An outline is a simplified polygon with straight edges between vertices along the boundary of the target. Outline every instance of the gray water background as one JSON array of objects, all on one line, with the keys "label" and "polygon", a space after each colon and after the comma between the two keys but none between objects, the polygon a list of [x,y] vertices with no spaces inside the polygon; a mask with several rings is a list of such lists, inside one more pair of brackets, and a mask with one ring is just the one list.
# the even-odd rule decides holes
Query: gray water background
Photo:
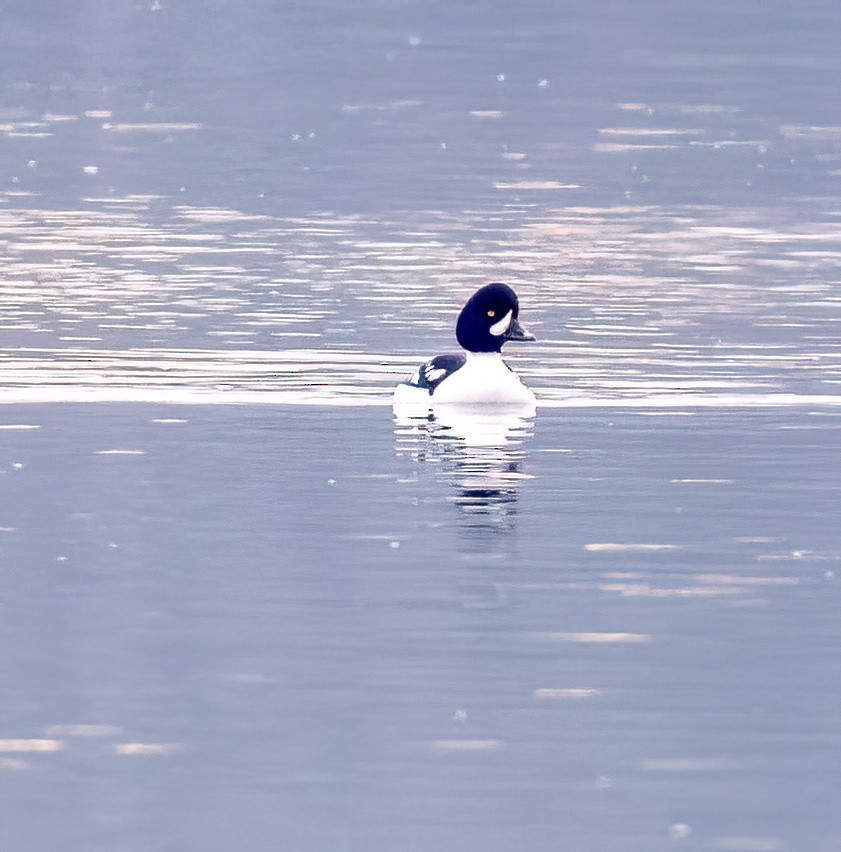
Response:
[{"label": "gray water background", "polygon": [[[0,402],[0,848],[15,850],[695,850],[834,850],[840,848],[838,420],[841,199],[841,8],[829,2],[657,3],[150,3],[8,3],[0,5]],[[421,358],[451,348],[454,312],[475,287],[495,278],[513,283],[538,343],[510,350],[510,360],[541,401],[537,420],[481,447],[433,424],[392,421],[389,391]]]}]

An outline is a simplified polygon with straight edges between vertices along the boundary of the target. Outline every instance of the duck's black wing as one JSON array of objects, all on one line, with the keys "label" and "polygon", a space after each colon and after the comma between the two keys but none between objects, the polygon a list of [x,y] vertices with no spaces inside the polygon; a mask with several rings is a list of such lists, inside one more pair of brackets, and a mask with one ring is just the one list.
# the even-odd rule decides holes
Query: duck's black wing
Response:
[{"label": "duck's black wing", "polygon": [[462,354],[444,354],[436,357],[418,367],[407,383],[412,386],[427,390],[431,395],[437,386],[466,363],[466,356]]}]

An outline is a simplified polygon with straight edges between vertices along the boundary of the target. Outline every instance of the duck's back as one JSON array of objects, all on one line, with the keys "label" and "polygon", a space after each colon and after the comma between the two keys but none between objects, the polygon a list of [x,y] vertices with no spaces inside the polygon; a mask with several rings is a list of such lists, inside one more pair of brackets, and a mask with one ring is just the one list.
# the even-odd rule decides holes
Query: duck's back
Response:
[{"label": "duck's back", "polygon": [[435,392],[437,387],[465,365],[467,359],[464,353],[438,355],[420,366],[409,380],[407,384],[426,390],[431,394]]}]

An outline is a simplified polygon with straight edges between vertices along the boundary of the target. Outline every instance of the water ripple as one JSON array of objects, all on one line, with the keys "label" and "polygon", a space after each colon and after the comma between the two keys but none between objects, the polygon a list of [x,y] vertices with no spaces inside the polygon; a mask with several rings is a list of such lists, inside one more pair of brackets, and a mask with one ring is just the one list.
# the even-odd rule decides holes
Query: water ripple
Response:
[{"label": "water ripple", "polygon": [[796,212],[776,210],[725,210],[708,206],[563,206],[512,201],[495,215],[430,211],[395,221],[324,213],[308,217],[284,218],[175,204],[160,196],[88,198],[84,210],[38,210],[37,200],[5,195],[0,210],[0,304],[5,346],[0,352],[0,400],[99,399],[346,404],[387,404],[393,385],[423,357],[452,348],[452,323],[462,301],[478,285],[492,279],[510,280],[521,295],[523,315],[540,338],[536,345],[509,349],[510,360],[545,405],[630,405],[653,407],[736,405],[838,405],[841,364],[838,267],[841,213],[827,206],[812,223],[795,220]]}]

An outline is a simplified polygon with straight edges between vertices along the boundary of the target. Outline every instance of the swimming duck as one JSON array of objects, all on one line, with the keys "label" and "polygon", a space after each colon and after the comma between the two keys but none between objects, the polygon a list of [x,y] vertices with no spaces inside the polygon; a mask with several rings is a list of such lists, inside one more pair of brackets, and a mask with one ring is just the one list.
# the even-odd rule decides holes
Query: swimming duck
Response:
[{"label": "swimming duck", "polygon": [[511,287],[502,283],[491,283],[479,289],[467,302],[460,313],[456,325],[456,337],[464,352],[438,355],[420,366],[411,377],[397,386],[393,397],[394,406],[453,404],[459,405],[534,406],[536,402],[534,395],[502,359],[501,348],[508,341],[532,341],[536,338],[520,325],[518,297]]}]

